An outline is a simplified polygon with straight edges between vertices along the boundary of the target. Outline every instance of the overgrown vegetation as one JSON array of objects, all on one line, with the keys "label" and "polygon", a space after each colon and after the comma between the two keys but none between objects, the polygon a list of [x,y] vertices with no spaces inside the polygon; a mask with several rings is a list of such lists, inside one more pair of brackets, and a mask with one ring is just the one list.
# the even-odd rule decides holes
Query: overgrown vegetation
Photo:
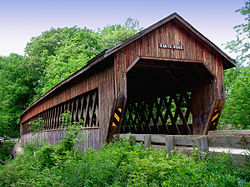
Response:
[{"label": "overgrown vegetation", "polygon": [[7,160],[12,159],[11,151],[12,147],[16,144],[14,142],[10,141],[2,141],[4,142],[0,142],[0,164],[4,164]]},{"label": "overgrown vegetation", "polygon": [[199,160],[198,154],[195,152],[190,156],[175,152],[169,157],[166,153],[158,151],[152,151],[151,149],[145,150],[142,144],[133,142],[131,139],[121,139],[120,142],[111,143],[102,147],[99,151],[89,149],[84,153],[78,152],[69,147],[63,141],[58,145],[54,147],[50,145],[29,144],[25,146],[25,152],[19,156],[16,160],[12,160],[0,167],[0,185],[3,186],[246,186],[250,185],[250,175],[249,170],[236,167],[232,165],[232,159],[228,156],[224,155],[218,156],[211,156],[206,159]]},{"label": "overgrown vegetation", "polygon": [[44,118],[39,117],[38,119],[34,121],[31,121],[27,124],[29,124],[29,130],[34,134],[43,130],[44,128],[45,123],[43,119]]},{"label": "overgrown vegetation", "polygon": [[48,145],[42,140],[34,140],[24,146],[24,153],[20,154],[15,160],[8,160],[4,165],[0,166],[0,186],[246,186],[250,185],[250,170],[239,168],[233,165],[233,161],[229,155],[224,155],[216,156],[212,154],[201,160],[196,151],[190,156],[181,153],[173,151],[170,157],[164,152],[145,149],[142,143],[135,143],[133,139],[122,139],[118,142],[112,142],[103,146],[98,152],[90,148],[84,152],[79,152],[74,146],[76,142],[81,140],[79,133],[82,128],[82,122],[71,122],[71,116],[69,111],[62,115],[62,124],[67,133],[63,140],[56,146]]},{"label": "overgrown vegetation", "polygon": [[222,114],[220,121],[219,128],[222,129],[250,129],[250,74],[250,68],[248,65],[247,67],[243,67],[232,69],[225,71],[225,75],[226,95],[226,101]]}]

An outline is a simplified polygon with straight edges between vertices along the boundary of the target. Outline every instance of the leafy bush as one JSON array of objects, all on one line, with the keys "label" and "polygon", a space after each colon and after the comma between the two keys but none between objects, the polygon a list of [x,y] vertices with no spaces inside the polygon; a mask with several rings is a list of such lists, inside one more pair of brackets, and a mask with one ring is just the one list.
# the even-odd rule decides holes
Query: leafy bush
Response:
[{"label": "leafy bush", "polygon": [[43,119],[44,118],[39,117],[38,119],[34,121],[31,121],[27,124],[29,124],[29,129],[33,134],[41,131],[44,129],[44,125],[45,123]]},{"label": "leafy bush", "polygon": [[16,144],[14,142],[8,141],[3,141],[5,142],[0,142],[0,163],[3,164],[5,163],[5,161],[11,158],[12,158],[11,151],[12,147]]},{"label": "leafy bush", "polygon": [[200,160],[195,152],[190,156],[175,151],[170,157],[162,151],[154,151],[150,149],[144,150],[142,143],[136,143],[127,139],[121,139],[120,142],[109,143],[105,145],[98,151],[90,149],[83,153],[72,150],[69,150],[63,154],[59,154],[57,146],[53,147],[49,145],[44,145],[37,150],[33,148],[28,150],[36,150],[35,152],[27,150],[15,160],[10,161],[0,169],[0,185],[3,186],[68,186],[246,186],[250,185],[250,175],[249,170],[244,169],[233,166],[231,156],[223,155],[219,156],[211,155],[206,159]]},{"label": "leafy bush", "polygon": [[71,123],[71,119],[72,117],[70,111],[66,111],[66,112],[62,114],[62,126],[66,132],[68,134],[64,138],[60,143],[62,151],[72,151],[77,140],[78,141],[82,141],[78,136],[79,133],[82,129],[83,120],[78,121],[80,122],[75,122]]}]

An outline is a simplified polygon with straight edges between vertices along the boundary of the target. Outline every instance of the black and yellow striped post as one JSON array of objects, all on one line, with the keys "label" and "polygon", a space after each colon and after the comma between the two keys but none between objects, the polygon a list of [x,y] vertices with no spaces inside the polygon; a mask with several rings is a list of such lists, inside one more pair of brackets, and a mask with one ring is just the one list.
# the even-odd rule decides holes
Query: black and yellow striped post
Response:
[{"label": "black and yellow striped post", "polygon": [[221,115],[221,110],[219,110],[218,108],[214,110],[211,117],[210,124],[210,130],[215,130],[218,122],[219,121],[220,113]]},{"label": "black and yellow striped post", "polygon": [[123,108],[119,107],[115,110],[114,114],[113,123],[112,121],[112,126],[115,127],[119,126],[120,121],[122,116],[122,109]]},{"label": "black and yellow striped post", "polygon": [[210,114],[210,117],[208,123],[208,128],[206,132],[203,134],[207,134],[209,130],[210,131],[215,130],[219,121],[223,108],[225,101],[226,100],[221,99],[223,100],[216,100],[213,106],[213,108]]},{"label": "black and yellow striped post", "polygon": [[216,109],[215,109],[213,114],[212,117],[211,122],[211,126],[215,126],[217,124],[219,117],[220,111]]},{"label": "black and yellow striped post", "polygon": [[111,116],[109,129],[107,137],[107,141],[109,141],[113,139],[113,135],[116,134],[118,134],[120,131],[121,125],[122,125],[124,109],[125,107],[126,99],[118,99],[114,104]]}]

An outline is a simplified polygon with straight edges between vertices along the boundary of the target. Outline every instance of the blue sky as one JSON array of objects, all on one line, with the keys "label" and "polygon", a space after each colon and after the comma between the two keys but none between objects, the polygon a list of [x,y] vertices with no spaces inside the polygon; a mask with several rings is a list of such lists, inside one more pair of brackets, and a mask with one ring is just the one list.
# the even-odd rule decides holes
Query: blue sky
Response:
[{"label": "blue sky", "polygon": [[241,8],[244,4],[245,0],[149,0],[125,0],[121,1],[117,0],[102,0],[104,1],[90,0],[87,1],[83,0],[0,0],[0,55],[7,55],[12,52],[22,54],[27,42],[34,36],[40,35],[43,31],[48,30],[52,27],[69,27],[74,26],[85,27],[96,30],[106,25],[124,23],[127,17],[136,18],[139,22],[141,27],[145,28],[174,12],[179,14],[209,39],[217,45],[222,48],[221,44],[236,38],[233,30],[233,26],[244,22],[244,17],[238,13],[235,13],[235,10]]}]

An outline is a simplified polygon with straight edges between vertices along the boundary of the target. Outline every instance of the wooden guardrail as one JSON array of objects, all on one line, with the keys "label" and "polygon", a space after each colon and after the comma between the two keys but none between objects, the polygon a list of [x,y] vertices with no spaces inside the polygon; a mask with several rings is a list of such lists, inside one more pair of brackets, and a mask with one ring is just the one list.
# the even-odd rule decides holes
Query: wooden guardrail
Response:
[{"label": "wooden guardrail", "polygon": [[188,151],[192,150],[192,147],[196,147],[199,151],[206,152],[212,151],[215,150],[210,148],[221,148],[228,149],[226,148],[242,150],[249,148],[250,148],[250,136],[228,136],[206,135],[172,135],[150,134],[120,134],[119,137],[131,137],[135,139],[135,141],[140,142],[144,142],[144,146],[145,148],[151,146],[157,149],[165,149],[168,154],[170,154],[173,149],[183,149],[183,150],[188,152]]},{"label": "wooden guardrail", "polygon": [[208,135],[249,135],[250,137],[250,130],[211,130],[213,131],[208,131]]}]

